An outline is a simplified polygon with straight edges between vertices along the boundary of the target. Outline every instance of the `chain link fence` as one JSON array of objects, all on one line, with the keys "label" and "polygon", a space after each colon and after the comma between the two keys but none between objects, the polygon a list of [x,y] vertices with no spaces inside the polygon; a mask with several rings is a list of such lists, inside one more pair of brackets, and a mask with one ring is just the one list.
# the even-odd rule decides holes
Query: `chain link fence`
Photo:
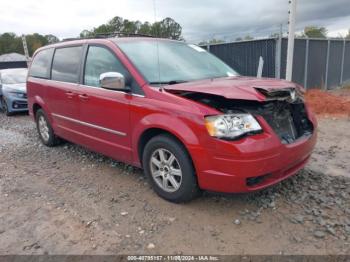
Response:
[{"label": "chain link fence", "polygon": [[[295,40],[292,81],[302,85],[306,88],[323,88],[332,89],[350,80],[350,40],[297,38]],[[264,65],[262,75],[263,77],[280,78],[285,78],[286,68],[287,46],[287,38],[269,38],[263,39],[217,44],[202,46],[215,55],[224,61],[242,75],[249,76],[256,76],[258,68],[259,60],[260,56],[264,59]]]}]

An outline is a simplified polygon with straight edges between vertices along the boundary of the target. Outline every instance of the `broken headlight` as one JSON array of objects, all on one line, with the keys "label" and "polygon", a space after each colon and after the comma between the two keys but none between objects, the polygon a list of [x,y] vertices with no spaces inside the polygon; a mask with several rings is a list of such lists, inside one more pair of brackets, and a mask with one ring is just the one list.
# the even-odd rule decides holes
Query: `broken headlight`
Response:
[{"label": "broken headlight", "polygon": [[262,129],[256,119],[250,114],[223,114],[225,115],[209,116],[205,117],[205,125],[208,131],[211,136],[220,138],[233,139],[241,136],[248,133],[253,133],[260,132]]}]

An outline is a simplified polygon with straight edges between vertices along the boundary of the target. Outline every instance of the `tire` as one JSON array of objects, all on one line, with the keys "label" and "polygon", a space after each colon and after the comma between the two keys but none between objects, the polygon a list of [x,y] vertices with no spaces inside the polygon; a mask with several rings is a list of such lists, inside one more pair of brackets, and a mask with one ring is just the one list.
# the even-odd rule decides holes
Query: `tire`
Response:
[{"label": "tire", "polygon": [[12,116],[13,114],[13,112],[9,112],[8,106],[4,98],[5,97],[1,97],[1,99],[2,109],[6,116]]},{"label": "tire", "polygon": [[49,147],[53,147],[61,143],[61,140],[55,135],[52,127],[46,115],[42,109],[39,109],[36,113],[35,117],[36,121],[37,130],[39,135],[39,137],[43,144]]},{"label": "tire", "polygon": [[143,163],[144,171],[150,182],[155,192],[161,197],[171,202],[178,203],[182,203],[190,201],[197,197],[200,193],[192,161],[187,151],[181,143],[171,136],[164,134],[152,138],[146,145],[143,152]]}]

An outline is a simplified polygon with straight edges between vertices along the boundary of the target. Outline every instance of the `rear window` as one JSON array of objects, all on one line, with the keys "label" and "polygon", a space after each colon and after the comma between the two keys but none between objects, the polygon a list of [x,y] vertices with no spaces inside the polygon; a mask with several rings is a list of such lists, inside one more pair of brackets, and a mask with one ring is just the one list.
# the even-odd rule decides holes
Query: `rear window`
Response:
[{"label": "rear window", "polygon": [[33,77],[44,78],[49,78],[49,75],[52,57],[54,49],[50,48],[51,49],[45,49],[36,54],[31,64],[29,75]]},{"label": "rear window", "polygon": [[67,82],[74,83],[79,83],[79,73],[83,48],[80,46],[70,47],[60,48],[56,49],[54,56],[52,67],[52,71],[51,76],[52,80]]}]

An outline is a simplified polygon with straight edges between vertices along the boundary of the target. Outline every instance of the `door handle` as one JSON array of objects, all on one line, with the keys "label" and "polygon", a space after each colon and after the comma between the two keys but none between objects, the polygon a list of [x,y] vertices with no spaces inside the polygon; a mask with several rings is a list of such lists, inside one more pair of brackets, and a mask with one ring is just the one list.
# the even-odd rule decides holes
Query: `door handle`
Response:
[{"label": "door handle", "polygon": [[68,91],[64,93],[66,94],[66,96],[70,99],[72,99],[73,98],[75,94],[73,92],[69,91]]},{"label": "door handle", "polygon": [[79,97],[81,100],[85,100],[85,101],[89,99],[89,96],[86,94],[80,94]]}]

